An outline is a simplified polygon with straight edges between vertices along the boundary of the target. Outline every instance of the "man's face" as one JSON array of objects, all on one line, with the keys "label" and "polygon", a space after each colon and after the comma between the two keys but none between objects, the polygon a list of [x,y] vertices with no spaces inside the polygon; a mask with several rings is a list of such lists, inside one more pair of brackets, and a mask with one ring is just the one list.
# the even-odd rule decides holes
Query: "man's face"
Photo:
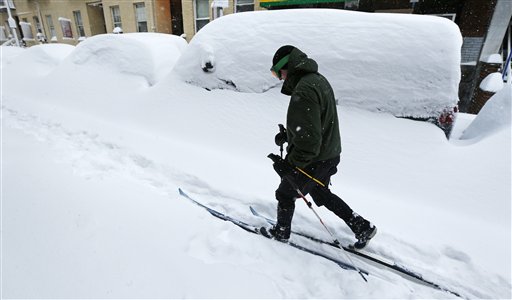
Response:
[{"label": "man's face", "polygon": [[283,70],[282,68],[281,73],[281,80],[286,80],[287,76],[287,70]]},{"label": "man's face", "polygon": [[271,70],[273,76],[280,80],[286,80],[287,74],[287,70],[281,69],[280,71],[276,73],[274,70]]}]

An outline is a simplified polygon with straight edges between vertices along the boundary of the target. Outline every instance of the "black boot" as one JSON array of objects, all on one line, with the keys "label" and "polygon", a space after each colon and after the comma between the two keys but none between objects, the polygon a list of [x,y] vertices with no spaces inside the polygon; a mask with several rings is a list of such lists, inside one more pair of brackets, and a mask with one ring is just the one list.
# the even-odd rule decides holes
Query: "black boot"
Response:
[{"label": "black boot", "polygon": [[362,217],[355,213],[354,212],[347,224],[351,229],[354,233],[357,240],[357,242],[352,246],[356,249],[360,250],[367,246],[370,240],[375,236],[377,232],[377,228],[370,223],[370,222],[366,220]]},{"label": "black boot", "polygon": [[289,207],[283,208],[282,205],[278,204],[277,215],[277,224],[268,230],[272,237],[277,240],[283,242],[288,242],[290,236],[291,230],[291,224],[294,212],[295,205]]}]

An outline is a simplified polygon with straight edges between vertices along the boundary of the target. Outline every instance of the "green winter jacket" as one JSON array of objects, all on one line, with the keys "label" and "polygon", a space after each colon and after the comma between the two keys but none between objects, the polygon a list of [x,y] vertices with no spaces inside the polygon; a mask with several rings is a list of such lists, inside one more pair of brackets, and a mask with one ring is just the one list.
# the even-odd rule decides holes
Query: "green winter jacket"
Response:
[{"label": "green winter jacket", "polygon": [[341,152],[341,141],[339,129],[339,124],[334,93],[331,86],[325,77],[318,73],[318,66],[316,62],[298,49],[294,49],[290,54],[287,77],[280,92],[291,96],[287,114],[287,135],[288,139],[287,160],[295,166],[303,168],[312,163],[337,157]]}]

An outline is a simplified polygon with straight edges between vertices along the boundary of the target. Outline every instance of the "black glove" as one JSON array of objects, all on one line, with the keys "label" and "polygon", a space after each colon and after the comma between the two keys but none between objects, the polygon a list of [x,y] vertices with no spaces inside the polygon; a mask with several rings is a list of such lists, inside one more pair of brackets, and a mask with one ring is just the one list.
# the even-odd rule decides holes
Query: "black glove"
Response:
[{"label": "black glove", "polygon": [[277,174],[282,178],[286,176],[296,173],[296,172],[293,166],[279,156],[271,153],[267,156],[274,162],[273,167]]},{"label": "black glove", "polygon": [[283,146],[283,144],[287,142],[287,133],[285,127],[281,124],[277,125],[279,126],[280,131],[275,137],[275,144],[278,146]]}]

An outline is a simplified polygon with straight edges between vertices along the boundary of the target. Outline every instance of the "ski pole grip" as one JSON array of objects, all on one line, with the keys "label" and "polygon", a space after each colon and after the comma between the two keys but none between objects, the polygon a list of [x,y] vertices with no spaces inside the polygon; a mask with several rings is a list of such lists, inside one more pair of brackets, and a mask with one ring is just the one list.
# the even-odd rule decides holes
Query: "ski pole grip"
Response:
[{"label": "ski pole grip", "polygon": [[286,130],[283,124],[278,124],[278,125],[280,132],[281,133],[285,133],[286,131]]},{"label": "ski pole grip", "polygon": [[275,154],[271,153],[267,156],[267,157],[271,159],[274,163],[279,162],[281,159],[282,161],[282,158]]}]

